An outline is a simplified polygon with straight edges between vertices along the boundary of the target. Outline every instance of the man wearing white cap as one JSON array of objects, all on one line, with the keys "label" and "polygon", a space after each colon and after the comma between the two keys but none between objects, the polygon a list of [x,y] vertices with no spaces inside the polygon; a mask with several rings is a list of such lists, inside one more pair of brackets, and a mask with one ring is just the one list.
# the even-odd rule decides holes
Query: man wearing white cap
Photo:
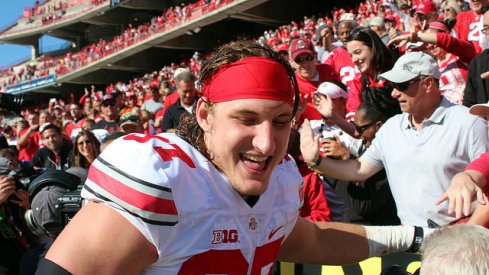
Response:
[{"label": "man wearing white cap", "polygon": [[322,94],[330,97],[333,101],[333,106],[334,110],[338,112],[343,113],[343,118],[345,110],[344,110],[346,102],[345,101],[348,95],[347,92],[347,87],[343,83],[338,80],[330,80],[320,84],[317,91]]},{"label": "man wearing white cap", "polygon": [[318,139],[313,137],[307,122],[301,135],[301,150],[305,161],[317,165],[318,170],[335,178],[352,181],[362,181],[385,167],[392,192],[398,208],[398,214],[403,225],[427,225],[428,218],[443,226],[456,221],[455,217],[448,214],[448,203],[435,205],[436,200],[448,189],[450,180],[457,172],[461,172],[473,160],[488,149],[487,127],[484,120],[469,114],[467,108],[453,104],[441,96],[438,83],[440,75],[436,62],[430,55],[420,52],[406,53],[399,59],[391,70],[379,76],[393,83],[394,89],[391,95],[398,100],[403,113],[388,120],[377,133],[373,143],[358,160],[333,160],[324,158],[319,161]]},{"label": "man wearing white cap", "polygon": [[[311,120],[310,123],[313,132],[321,137],[322,156],[338,159],[349,159],[351,155],[357,157],[362,144],[361,140],[356,139],[343,132],[340,127],[335,124],[330,120],[325,119],[319,120]],[[346,113],[346,100],[348,95],[346,86],[340,80],[332,80],[321,83],[316,92],[328,96],[331,100],[332,110],[335,115],[344,118]],[[329,184],[324,184],[326,198],[331,212],[331,217],[333,221],[344,221],[344,215],[346,210],[343,199],[338,196]],[[323,177],[323,182],[327,182]]]}]

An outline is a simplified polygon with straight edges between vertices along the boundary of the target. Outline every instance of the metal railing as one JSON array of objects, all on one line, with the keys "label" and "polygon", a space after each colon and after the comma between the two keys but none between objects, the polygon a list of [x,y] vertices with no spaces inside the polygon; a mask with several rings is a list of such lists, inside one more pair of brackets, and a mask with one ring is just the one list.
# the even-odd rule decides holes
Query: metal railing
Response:
[{"label": "metal railing", "polygon": [[[62,10],[54,10],[53,12],[38,14],[32,17],[30,16],[26,16],[26,12],[18,18],[15,22],[11,23],[5,27],[0,31],[0,37],[3,35],[16,34],[29,31],[35,29],[39,28],[41,26],[46,26],[57,23],[67,21],[69,20],[85,14],[89,11],[94,9],[104,4],[109,3],[110,0],[70,0],[66,8]],[[55,15],[56,17],[51,20],[47,20],[43,22],[42,17],[49,15]],[[46,0],[43,4],[50,2],[52,0]],[[84,4],[86,6],[80,9]],[[64,14],[60,14],[61,11]]]}]

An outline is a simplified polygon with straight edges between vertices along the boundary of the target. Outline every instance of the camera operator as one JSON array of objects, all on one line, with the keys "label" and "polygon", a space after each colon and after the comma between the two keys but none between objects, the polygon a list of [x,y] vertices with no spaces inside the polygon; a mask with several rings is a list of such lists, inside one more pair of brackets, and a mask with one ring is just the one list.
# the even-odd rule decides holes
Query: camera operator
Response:
[{"label": "camera operator", "polygon": [[0,268],[6,270],[6,274],[16,274],[18,269],[19,262],[22,254],[28,250],[34,239],[28,239],[29,233],[26,227],[23,219],[24,211],[30,207],[27,192],[22,189],[16,188],[16,183],[13,177],[8,175],[14,168],[10,161],[6,158],[0,157],[0,246],[3,251],[9,251],[0,257]]},{"label": "camera operator", "polygon": [[19,274],[34,274],[40,259],[44,258],[47,251],[53,242],[69,221],[82,206],[82,200],[80,195],[81,187],[87,176],[87,170],[79,167],[72,167],[65,171],[49,169],[40,175],[33,179],[28,188],[29,196],[32,208],[25,215],[28,227],[32,233],[38,237],[40,245],[25,253],[20,264]]}]

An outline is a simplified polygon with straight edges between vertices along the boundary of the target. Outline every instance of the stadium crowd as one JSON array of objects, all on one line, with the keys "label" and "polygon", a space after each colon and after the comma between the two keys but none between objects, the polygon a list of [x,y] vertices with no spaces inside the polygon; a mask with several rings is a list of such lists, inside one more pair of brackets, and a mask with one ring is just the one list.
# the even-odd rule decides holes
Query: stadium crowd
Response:
[{"label": "stadium crowd", "polygon": [[103,0],[47,0],[42,2],[38,1],[35,2],[34,6],[25,8],[22,16],[17,20],[16,24],[7,27],[0,33],[8,33],[15,29],[16,31],[30,29],[36,27],[48,25],[59,21],[63,18],[70,17],[75,14],[80,14],[87,11],[86,6],[90,9],[94,8],[107,1]]},{"label": "stadium crowd", "polygon": [[[335,221],[367,225],[397,225],[431,227],[469,223],[489,227],[489,207],[487,203],[489,168],[487,161],[489,145],[487,123],[489,103],[487,55],[489,51],[489,5],[486,0],[455,1],[405,0],[396,1],[365,1],[350,11],[338,7],[326,15],[306,16],[301,20],[264,32],[255,42],[278,53],[294,68],[301,100],[291,124],[288,152],[295,160],[303,179],[303,204],[299,214],[307,220],[317,222]],[[64,226],[57,202],[66,189],[76,190],[61,183],[62,189],[44,187],[45,182],[75,176],[80,185],[86,180],[90,166],[113,140],[132,133],[151,135],[183,131],[181,127],[193,115],[198,101],[205,91],[197,80],[207,53],[196,53],[190,58],[125,82],[116,82],[101,89],[91,86],[64,98],[52,98],[47,105],[26,107],[14,116],[11,110],[0,109],[1,132],[0,143],[0,225],[3,229],[1,242],[7,244],[12,253],[0,262],[0,271],[33,275],[39,259],[43,257]],[[156,33],[175,27],[192,16],[197,6],[210,5],[221,6],[227,1],[201,1],[194,5],[177,6],[144,24],[132,26],[109,42],[101,40],[77,53],[70,53],[59,59],[44,57],[34,65],[28,65],[9,72],[3,88],[16,82],[46,75],[55,67],[55,74],[62,75],[146,39]],[[33,178],[27,189],[15,185],[21,175]],[[489,272],[487,260],[484,271]],[[35,15],[45,15],[40,10]]]},{"label": "stadium crowd", "polygon": [[156,35],[171,29],[177,28],[182,24],[192,19],[203,15],[231,2],[230,0],[220,1],[222,0],[206,1],[202,0],[192,4],[182,5],[169,8],[160,15],[151,19],[150,21],[137,26],[129,24],[122,34],[114,37],[111,41],[107,41],[100,39],[97,43],[86,46],[79,51],[75,52],[68,52],[65,56],[57,57],[42,56],[19,65],[13,66],[0,73],[2,80],[0,85],[3,92],[6,87],[15,84],[49,75],[61,76],[93,63],[103,58],[120,51],[126,49],[130,46],[147,40],[152,38]]}]

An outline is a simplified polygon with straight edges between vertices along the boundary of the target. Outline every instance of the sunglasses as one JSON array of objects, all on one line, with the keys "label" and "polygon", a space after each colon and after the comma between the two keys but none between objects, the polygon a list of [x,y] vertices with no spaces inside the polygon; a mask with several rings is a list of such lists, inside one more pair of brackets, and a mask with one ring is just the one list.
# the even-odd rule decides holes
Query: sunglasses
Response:
[{"label": "sunglasses", "polygon": [[411,84],[415,83],[416,82],[421,80],[421,78],[415,78],[414,80],[406,81],[407,82],[397,83],[391,82],[394,88],[395,89],[401,92],[403,92],[407,90]]},{"label": "sunglasses", "polygon": [[373,121],[369,123],[361,126],[359,126],[355,124],[354,125],[355,128],[358,133],[361,134],[370,127],[374,125],[375,125],[376,121]]},{"label": "sunglasses", "polygon": [[453,10],[451,8],[447,8],[442,10],[444,12],[450,12]]},{"label": "sunglasses", "polygon": [[101,105],[104,107],[110,107],[108,106],[112,107],[115,106],[115,103],[105,103]]},{"label": "sunglasses", "polygon": [[297,63],[302,63],[306,61],[311,61],[315,59],[315,56],[311,55],[304,57],[299,57],[294,60]]},{"label": "sunglasses", "polygon": [[346,40],[349,41],[350,41],[354,40],[355,37],[361,33],[366,33],[366,29],[361,27],[354,29],[349,33],[349,34]]},{"label": "sunglasses", "polygon": [[84,140],[86,141],[80,141],[76,144],[79,145],[79,146],[83,144],[89,145],[87,144],[92,144],[92,141],[88,140]]}]

